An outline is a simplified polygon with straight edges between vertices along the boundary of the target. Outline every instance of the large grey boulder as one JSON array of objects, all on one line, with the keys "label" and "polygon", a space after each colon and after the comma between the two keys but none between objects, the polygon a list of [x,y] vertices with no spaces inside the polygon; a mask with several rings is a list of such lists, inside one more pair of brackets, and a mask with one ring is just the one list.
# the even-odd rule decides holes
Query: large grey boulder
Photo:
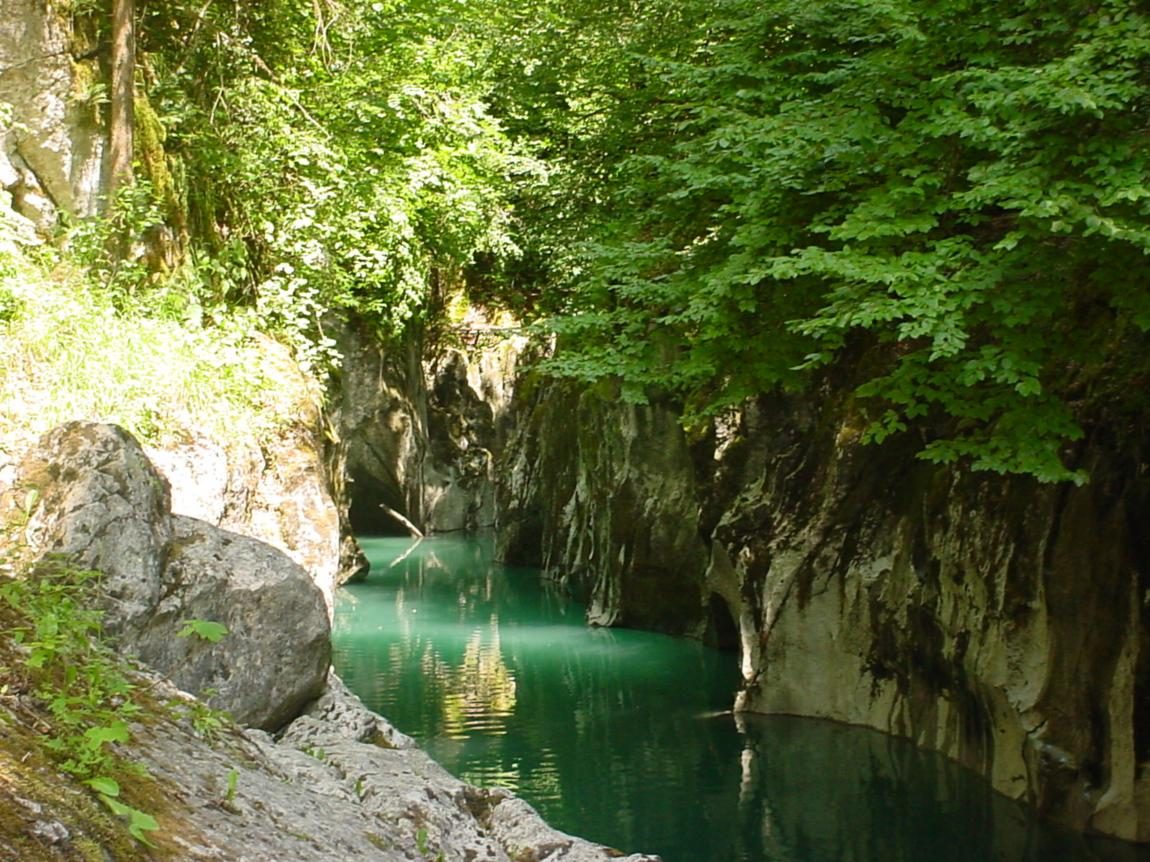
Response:
[{"label": "large grey boulder", "polygon": [[[262,542],[232,533],[191,518],[175,516],[164,568],[164,596],[142,623],[126,634],[125,641],[148,665],[162,670],[179,688],[204,697],[209,704],[226,710],[242,725],[274,729],[291,720],[319,691],[330,662],[330,632],[324,600],[302,568]],[[188,619],[222,622],[229,630],[225,637],[214,644],[198,636],[172,637]]]},{"label": "large grey boulder", "polygon": [[[15,483],[4,499],[4,520],[22,525],[24,543],[33,555],[63,554],[82,566],[103,572],[102,589],[108,630],[118,636],[122,646],[193,694],[210,694],[210,704],[231,713],[241,724],[273,730],[292,718],[301,706],[321,692],[330,660],[330,629],[323,594],[299,565],[271,546],[171,512],[167,485],[130,434],[113,425],[74,422],[49,432],[18,467]],[[216,646],[195,635],[180,636],[188,619],[222,622],[229,631]]]},{"label": "large grey boulder", "polygon": [[24,521],[24,541],[32,552],[63,554],[82,567],[102,572],[106,630],[115,634],[137,627],[158,603],[163,585],[165,552],[171,538],[168,486],[151,465],[138,442],[118,426],[74,422],[63,425],[45,435],[18,465],[6,520],[17,517]]}]

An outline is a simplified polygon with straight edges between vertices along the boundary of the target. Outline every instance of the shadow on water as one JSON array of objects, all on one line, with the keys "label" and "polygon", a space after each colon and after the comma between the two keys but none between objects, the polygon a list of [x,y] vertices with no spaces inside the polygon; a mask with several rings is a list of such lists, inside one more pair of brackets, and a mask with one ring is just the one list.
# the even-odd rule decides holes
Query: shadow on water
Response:
[{"label": "shadow on water", "polygon": [[739,809],[739,857],[787,862],[921,862],[975,862],[1069,862],[1073,860],[1106,860],[1110,862],[1143,862],[1150,857],[1144,849],[1120,843],[1091,840],[1038,822],[1018,805],[993,792],[974,775],[943,758],[878,732],[817,720],[780,716],[739,716],[738,723],[744,742]]},{"label": "shadow on water", "polygon": [[874,731],[791,717],[732,716],[728,711],[739,676],[732,655],[653,633],[587,628],[582,608],[532,570],[493,565],[490,542],[436,537],[415,545],[398,538],[363,541],[374,568],[366,582],[344,589],[337,606],[334,638],[337,670],[371,707],[386,715],[453,773],[475,784],[506,786],[532,802],[555,826],[625,850],[658,852],[669,862],[1148,862],[1150,854],[1126,845],[1092,843],[1035,823],[1020,807],[990,792],[984,783],[946,760]]}]

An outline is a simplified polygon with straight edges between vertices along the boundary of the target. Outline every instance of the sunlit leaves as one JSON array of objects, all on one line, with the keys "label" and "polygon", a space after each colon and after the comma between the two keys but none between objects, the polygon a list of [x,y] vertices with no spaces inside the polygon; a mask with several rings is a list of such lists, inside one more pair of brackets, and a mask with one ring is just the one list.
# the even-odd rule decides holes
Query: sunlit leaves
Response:
[{"label": "sunlit leaves", "polygon": [[873,422],[868,438],[878,440],[916,428],[932,461],[960,460],[980,469],[1028,472],[1046,480],[1081,477],[1063,462],[1066,444],[1082,433],[1063,397],[1081,374],[1122,373],[1099,352],[1109,340],[1150,325],[1150,298],[1139,278],[1150,250],[1150,153],[1144,129],[1150,94],[1150,19],[1127,3],[1025,2],[1010,11],[976,0],[864,3],[721,0],[678,32],[678,48],[636,44],[663,85],[625,115],[663,135],[620,150],[595,241],[586,245],[577,298],[583,317],[562,327],[567,339],[555,369],[589,379],[598,371],[677,394],[688,404],[712,404],[793,380],[794,374],[839,362],[846,345],[868,345],[867,372],[858,393]]}]

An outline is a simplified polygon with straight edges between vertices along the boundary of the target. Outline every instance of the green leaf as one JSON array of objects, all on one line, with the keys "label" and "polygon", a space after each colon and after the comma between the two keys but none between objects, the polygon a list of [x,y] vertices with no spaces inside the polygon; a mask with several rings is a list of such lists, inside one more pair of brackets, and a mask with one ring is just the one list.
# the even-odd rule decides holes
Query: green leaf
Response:
[{"label": "green leaf", "polygon": [[128,833],[135,839],[148,846],[155,846],[148,838],[147,833],[159,830],[159,825],[153,816],[123,803],[111,797],[105,795],[100,797],[115,816],[128,818]]},{"label": "green leaf", "polygon": [[123,722],[118,721],[110,725],[90,728],[84,732],[84,738],[92,748],[97,748],[107,743],[126,742],[131,738],[127,725]]},{"label": "green leaf", "polygon": [[229,632],[228,628],[219,622],[197,619],[185,620],[183,627],[176,635],[180,637],[196,636],[210,643],[217,643]]},{"label": "green leaf", "polygon": [[120,793],[120,786],[114,779],[104,776],[99,776],[86,780],[84,783],[102,795],[108,797],[118,797]]}]

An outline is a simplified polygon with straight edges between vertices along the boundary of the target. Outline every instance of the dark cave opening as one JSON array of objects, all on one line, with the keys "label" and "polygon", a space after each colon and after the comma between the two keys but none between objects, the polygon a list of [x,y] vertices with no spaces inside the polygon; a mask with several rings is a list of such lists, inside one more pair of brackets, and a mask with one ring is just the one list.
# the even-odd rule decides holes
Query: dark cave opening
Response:
[{"label": "dark cave opening", "polygon": [[726,600],[716,593],[712,593],[708,603],[709,614],[707,628],[703,639],[706,644],[715,648],[726,651],[739,651],[741,644],[739,629]]},{"label": "dark cave opening", "polygon": [[398,488],[392,483],[384,482],[369,474],[355,472],[348,475],[349,493],[349,504],[348,519],[354,534],[360,536],[407,536],[411,533],[401,522],[387,512],[389,508],[413,521],[418,522],[408,510],[408,506]]}]

